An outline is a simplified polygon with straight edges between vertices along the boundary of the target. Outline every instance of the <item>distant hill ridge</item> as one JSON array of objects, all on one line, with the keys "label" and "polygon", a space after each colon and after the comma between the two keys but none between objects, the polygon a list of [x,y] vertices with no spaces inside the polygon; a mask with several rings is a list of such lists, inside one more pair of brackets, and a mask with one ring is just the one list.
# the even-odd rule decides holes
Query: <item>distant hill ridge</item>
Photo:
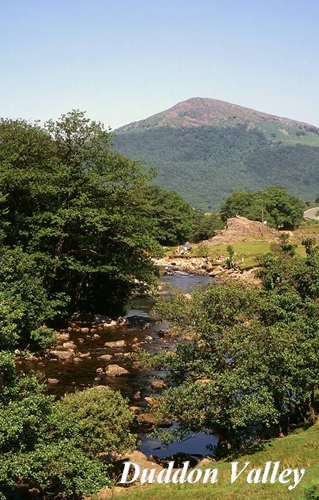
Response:
[{"label": "distant hill ridge", "polygon": [[179,103],[167,110],[140,121],[133,122],[117,130],[113,142],[115,147],[123,154],[157,170],[156,183],[162,187],[176,191],[194,206],[207,210],[218,209],[229,194],[240,189],[247,190],[264,189],[273,185],[282,185],[293,194],[310,201],[315,200],[319,195],[319,128],[293,119],[279,117],[234,104],[214,99],[196,97]]},{"label": "distant hill ridge", "polygon": [[319,134],[319,128],[309,124],[295,120],[261,112],[245,107],[216,99],[196,97],[179,103],[164,111],[151,116],[146,119],[130,123],[118,129],[118,132],[126,132],[136,130],[146,130],[150,128],[165,127],[170,127],[174,128],[181,127],[220,126],[234,126],[240,124],[246,124],[249,128],[256,127],[262,130],[269,128],[269,124],[275,125],[275,128],[282,129],[283,133],[289,135],[291,130],[296,128],[306,133],[310,133]]}]

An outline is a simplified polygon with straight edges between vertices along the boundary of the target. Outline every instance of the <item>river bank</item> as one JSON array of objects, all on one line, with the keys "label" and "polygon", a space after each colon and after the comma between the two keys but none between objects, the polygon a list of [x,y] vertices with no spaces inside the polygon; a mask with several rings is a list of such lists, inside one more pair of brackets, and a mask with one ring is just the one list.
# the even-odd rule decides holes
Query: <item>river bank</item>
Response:
[{"label": "river bank", "polygon": [[[164,349],[168,351],[174,349],[174,341],[167,333],[168,325],[155,320],[150,314],[155,300],[151,297],[135,297],[127,304],[124,316],[114,319],[96,315],[92,321],[78,318],[71,320],[69,325],[58,333],[57,345],[42,355],[23,357],[17,355],[16,361],[20,369],[26,372],[35,372],[40,380],[47,385],[48,392],[60,398],[64,393],[105,384],[128,398],[130,407],[135,416],[135,428],[140,440],[139,450],[147,457],[153,456],[160,459],[182,453],[192,455],[196,461],[207,454],[207,450],[217,444],[218,438],[201,434],[189,437],[185,442],[172,444],[164,449],[159,441],[147,435],[154,423],[152,408],[154,395],[159,394],[166,384],[162,381],[163,373],[142,371],[132,356],[137,347],[142,347],[152,354]],[[184,293],[188,293],[199,286],[204,287],[214,282],[212,276],[182,273],[178,272],[162,276],[160,294],[167,294],[171,286],[177,287]],[[172,425],[169,420],[162,424],[166,426]]]},{"label": "river bank", "polygon": [[241,269],[238,266],[228,267],[223,263],[218,264],[207,257],[194,257],[186,255],[177,257],[173,256],[166,256],[155,261],[157,265],[161,267],[164,275],[173,275],[176,273],[183,273],[201,276],[207,276],[221,280],[230,279],[237,281],[243,281],[259,285],[259,281],[255,275],[255,271],[259,268],[258,264],[253,265],[245,269]]}]

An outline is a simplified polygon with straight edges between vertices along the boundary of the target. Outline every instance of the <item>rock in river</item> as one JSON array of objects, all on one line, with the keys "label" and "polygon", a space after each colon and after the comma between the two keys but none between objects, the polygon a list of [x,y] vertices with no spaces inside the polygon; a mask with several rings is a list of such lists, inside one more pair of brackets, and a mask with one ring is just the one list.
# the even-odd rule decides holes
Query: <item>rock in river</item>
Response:
[{"label": "rock in river", "polygon": [[115,365],[109,365],[106,370],[106,375],[109,376],[115,377],[118,376],[125,375],[129,374],[129,371],[124,368],[119,366],[120,365],[113,364]]},{"label": "rock in river", "polygon": [[106,347],[114,348],[121,347],[125,347],[127,346],[127,342],[124,340],[119,340],[117,341],[113,341],[107,342],[103,345]]},{"label": "rock in river", "polygon": [[60,351],[56,350],[54,351],[50,351],[49,356],[55,359],[62,360],[67,360],[71,359],[74,355],[74,352],[72,351]]},{"label": "rock in river", "polygon": [[48,383],[51,384],[55,384],[59,383],[59,380],[55,378],[48,378]]},{"label": "rock in river", "polygon": [[98,356],[99,361],[100,360],[103,360],[108,361],[112,359],[112,356],[108,354],[106,354],[104,355]]}]

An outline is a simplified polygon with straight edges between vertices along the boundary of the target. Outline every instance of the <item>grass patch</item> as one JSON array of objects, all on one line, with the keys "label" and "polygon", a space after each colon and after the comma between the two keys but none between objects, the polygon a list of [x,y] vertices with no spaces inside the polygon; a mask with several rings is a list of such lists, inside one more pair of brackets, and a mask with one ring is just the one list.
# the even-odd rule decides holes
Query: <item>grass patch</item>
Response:
[{"label": "grass patch", "polygon": [[[270,251],[272,242],[268,241],[259,241],[249,240],[251,241],[232,243],[232,245],[235,251],[235,262],[242,270],[258,264],[259,257]],[[220,256],[228,257],[227,248],[228,244],[215,245],[211,246],[205,246],[200,244],[192,247],[191,256],[196,257],[207,257],[217,263]],[[293,243],[297,245],[297,253],[300,255],[305,256],[305,250],[300,240],[292,240]]]},{"label": "grass patch", "polygon": [[266,443],[263,450],[253,454],[244,456],[237,460],[242,464],[246,461],[251,461],[251,468],[263,466],[268,461],[281,461],[281,470],[288,468],[305,468],[306,472],[304,478],[296,488],[289,491],[286,485],[277,483],[270,485],[246,484],[246,476],[237,480],[234,484],[230,485],[230,464],[226,462],[219,462],[208,467],[219,467],[219,481],[214,485],[195,484],[191,485],[153,485],[133,488],[123,495],[118,496],[117,499],[140,500],[213,500],[302,500],[304,496],[304,490],[314,483],[319,482],[319,423],[306,430],[300,430],[282,439],[275,439]]}]

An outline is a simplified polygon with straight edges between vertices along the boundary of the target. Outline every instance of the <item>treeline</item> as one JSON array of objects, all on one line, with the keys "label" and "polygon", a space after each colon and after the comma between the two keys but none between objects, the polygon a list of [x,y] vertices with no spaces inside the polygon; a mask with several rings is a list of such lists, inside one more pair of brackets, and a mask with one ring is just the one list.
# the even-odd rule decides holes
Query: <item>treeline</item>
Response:
[{"label": "treeline", "polygon": [[292,230],[297,228],[303,220],[303,214],[305,207],[304,203],[298,198],[289,194],[284,188],[278,187],[272,187],[262,191],[257,191],[251,192],[239,191],[231,195],[222,206],[220,214],[223,221],[226,222],[228,218],[234,217],[237,215],[243,216],[251,220],[265,222],[271,227],[278,229],[287,229]]},{"label": "treeline", "polygon": [[226,198],[233,192],[239,190],[250,191],[264,189],[271,185],[279,185],[305,200],[313,200],[318,196],[319,184],[319,148],[297,144],[286,145],[276,141],[268,141],[265,135],[257,129],[248,129],[244,124],[236,127],[194,127],[178,128],[162,127],[141,132],[129,132],[117,134],[113,141],[118,150],[129,157],[141,159],[145,164],[156,168],[158,174],[156,182],[162,187],[174,190],[192,205],[205,211],[218,210]]}]

